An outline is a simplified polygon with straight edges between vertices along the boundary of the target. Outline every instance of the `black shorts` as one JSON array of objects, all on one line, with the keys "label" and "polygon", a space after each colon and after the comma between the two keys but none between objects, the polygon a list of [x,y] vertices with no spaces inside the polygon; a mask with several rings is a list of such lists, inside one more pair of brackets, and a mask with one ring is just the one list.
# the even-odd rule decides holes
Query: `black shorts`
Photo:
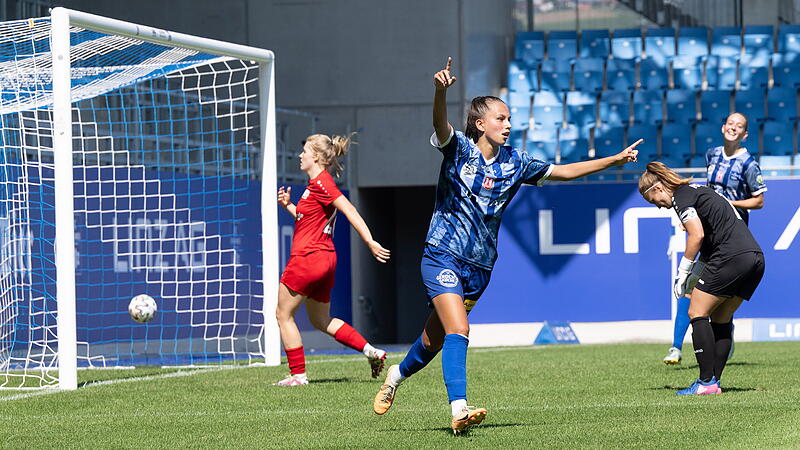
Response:
[{"label": "black shorts", "polygon": [[740,297],[745,300],[749,300],[763,277],[765,264],[763,254],[759,252],[747,252],[733,257],[725,261],[720,262],[714,261],[709,261],[695,287],[703,292],[720,297]]}]

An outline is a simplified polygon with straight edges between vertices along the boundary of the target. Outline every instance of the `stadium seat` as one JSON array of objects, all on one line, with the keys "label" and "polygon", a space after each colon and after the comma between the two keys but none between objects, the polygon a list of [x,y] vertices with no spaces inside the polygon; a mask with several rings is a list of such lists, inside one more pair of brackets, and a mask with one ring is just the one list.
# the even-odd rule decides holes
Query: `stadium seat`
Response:
[{"label": "stadium seat", "polygon": [[624,127],[614,127],[602,126],[594,128],[593,140],[595,151],[595,157],[604,157],[613,155],[619,153],[624,147]]},{"label": "stadium seat", "polygon": [[544,57],[544,32],[540,31],[534,31],[530,32],[518,32],[515,43],[515,59],[523,61],[529,67],[539,63]]},{"label": "stadium seat", "polygon": [[765,53],[747,54],[743,55],[739,62],[738,74],[739,84],[739,89],[744,90],[755,88],[766,88],[769,83],[769,55]]},{"label": "stadium seat", "polygon": [[773,53],[774,45],[774,28],[770,25],[746,25],[744,29],[743,40],[744,54],[749,55],[769,55]]},{"label": "stadium seat", "polygon": [[518,107],[531,107],[531,100],[533,92],[529,91],[508,91],[507,102],[509,106]]},{"label": "stadium seat", "polygon": [[516,129],[512,129],[508,140],[506,144],[516,149],[522,150],[524,147],[524,137],[527,132],[527,130]]},{"label": "stadium seat", "polygon": [[666,94],[665,104],[666,108],[666,120],[673,123],[679,123],[690,124],[697,121],[696,100],[696,95],[694,90],[677,90],[668,90]]},{"label": "stadium seat", "polygon": [[607,61],[606,66],[606,79],[607,89],[616,90],[632,90],[636,88],[636,62],[632,59],[626,59],[612,58]]},{"label": "stadium seat", "polygon": [[628,125],[630,121],[630,93],[617,91],[603,91],[598,102],[599,118],[600,122],[615,127]]},{"label": "stadium seat", "polygon": [[559,128],[558,140],[559,144],[559,163],[569,163],[584,160],[588,155],[588,135],[581,131],[582,128],[572,124]]},{"label": "stadium seat", "polygon": [[714,124],[720,124],[724,123],[730,113],[731,99],[731,91],[727,90],[706,90],[700,92],[700,103],[701,121],[708,122]]},{"label": "stadium seat", "polygon": [[554,162],[557,151],[557,127],[544,127],[538,126],[527,131],[526,152],[536,158],[545,161]]},{"label": "stadium seat", "polygon": [[661,139],[661,144],[660,153],[663,157],[676,158],[680,158],[684,159],[691,154],[691,129],[684,124],[666,124],[662,126]]},{"label": "stadium seat", "polygon": [[[633,99],[633,122],[641,124],[657,125],[663,121],[663,112],[662,108],[663,96],[663,91],[657,90],[640,90],[634,92]],[[601,116],[601,121],[604,119]]]},{"label": "stadium seat", "polygon": [[797,92],[795,88],[774,87],[767,92],[767,115],[769,120],[780,121],[791,121],[798,119],[797,106]]},{"label": "stadium seat", "polygon": [[563,121],[563,103],[562,94],[548,91],[540,91],[535,93],[533,103],[533,119],[536,126],[552,127],[556,127],[561,125]]},{"label": "stadium seat", "polygon": [[792,156],[788,155],[762,155],[759,159],[759,164],[761,167],[763,174],[767,176],[788,176],[793,175],[794,171],[789,168],[781,168],[783,167],[792,165]]},{"label": "stadium seat", "polygon": [[639,159],[650,160],[655,159],[658,153],[658,127],[651,125],[634,125],[627,128],[626,138],[626,145],[631,145],[639,139],[644,139],[644,141],[637,147],[640,157]]},{"label": "stadium seat", "polygon": [[610,52],[610,41],[608,29],[599,29],[597,30],[584,30],[581,32],[580,47],[580,58],[592,57],[607,58]]},{"label": "stadium seat", "polygon": [[779,26],[778,37],[778,52],[786,54],[791,53],[800,53],[800,25],[789,25],[783,24]]},{"label": "stadium seat", "polygon": [[794,151],[794,122],[784,122],[768,121],[763,124],[762,136],[763,148],[761,154],[766,155],[791,155]]},{"label": "stadium seat", "polygon": [[683,168],[687,167],[687,158],[682,156],[662,155],[657,160],[661,162],[670,168]]},{"label": "stadium seat", "polygon": [[531,110],[530,106],[509,106],[509,111],[511,115],[511,125],[512,129],[517,130],[522,130],[530,128],[530,118]]},{"label": "stadium seat", "polygon": [[708,55],[708,30],[704,27],[684,27],[679,29],[678,43],[677,48],[677,54],[687,57],[698,57]]},{"label": "stadium seat", "polygon": [[722,145],[723,141],[722,134],[722,123],[698,123],[695,129],[695,133],[694,141],[695,145],[694,152],[695,155],[705,155],[708,149]]},{"label": "stadium seat", "polygon": [[735,92],[734,105],[735,103],[735,111],[739,112],[745,115],[750,125],[766,120],[766,101],[764,89],[753,89],[751,90]]},{"label": "stadium seat", "polygon": [[603,73],[605,60],[600,58],[581,58],[575,61],[574,70],[574,74],[573,78],[575,90],[587,92],[598,92],[603,90]]},{"label": "stadium seat", "polygon": [[777,86],[795,88],[800,84],[800,53],[793,53],[781,54],[772,54],[771,60],[773,79],[773,86]]},{"label": "stadium seat", "polygon": [[639,68],[639,82],[641,89],[664,89],[668,88],[669,82],[668,67],[663,66],[649,57],[640,61]]},{"label": "stadium seat", "polygon": [[[707,162],[705,157],[705,153],[700,155],[695,155],[689,158],[689,162],[688,167],[693,168],[707,168]],[[698,177],[703,178],[702,175]]]},{"label": "stadium seat", "polygon": [[673,59],[672,66],[674,89],[689,89],[696,90],[702,88],[703,76],[703,70],[705,59],[694,56],[685,56],[680,54]]},{"label": "stadium seat", "polygon": [[736,88],[737,72],[737,59],[733,57],[729,57],[714,55],[707,56],[706,69],[707,89],[725,89],[730,90]]},{"label": "stadium seat", "polygon": [[571,61],[567,59],[547,59],[542,62],[541,67],[541,73],[540,77],[541,81],[540,89],[552,91],[566,91],[570,90]]},{"label": "stadium seat", "polygon": [[675,56],[676,47],[675,28],[652,28],[647,30],[644,42],[644,48],[646,59],[651,61],[661,67],[666,68],[669,63]]},{"label": "stadium seat", "polygon": [[574,31],[549,31],[546,44],[547,50],[547,59],[562,59],[572,61],[577,57],[577,33]]},{"label": "stadium seat", "polygon": [[538,82],[536,82],[536,74],[538,70],[538,63],[536,63],[536,69],[528,69],[522,61],[512,61],[509,63],[508,76],[508,86],[509,90],[519,92],[528,92],[538,89]]},{"label": "stadium seat", "polygon": [[642,45],[643,47],[641,30],[637,28],[638,29],[627,29],[615,30],[611,42],[611,54],[614,58],[627,59],[632,59],[641,58],[642,54]]},{"label": "stadium seat", "polygon": [[588,125],[594,125],[596,121],[596,95],[592,93],[581,92],[577,91],[571,91],[566,94],[566,122],[577,125],[580,127]]},{"label": "stadium seat", "polygon": [[733,27],[724,26],[712,28],[712,38],[710,54],[718,56],[726,56],[737,57],[741,54],[742,48],[742,44],[741,27]]}]

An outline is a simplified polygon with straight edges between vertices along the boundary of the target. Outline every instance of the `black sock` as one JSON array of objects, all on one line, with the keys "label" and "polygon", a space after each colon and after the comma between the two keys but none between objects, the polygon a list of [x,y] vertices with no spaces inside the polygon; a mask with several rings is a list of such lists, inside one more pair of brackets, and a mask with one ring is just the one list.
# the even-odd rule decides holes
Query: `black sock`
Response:
[{"label": "black sock", "polygon": [[714,332],[709,321],[709,317],[696,317],[691,320],[692,330],[692,336],[694,351],[700,370],[700,380],[707,383],[714,376],[715,348]]},{"label": "black sock", "polygon": [[732,322],[724,323],[717,323],[711,322],[711,327],[713,331],[715,340],[715,350],[714,375],[719,379],[720,379],[728,358],[732,344]]}]

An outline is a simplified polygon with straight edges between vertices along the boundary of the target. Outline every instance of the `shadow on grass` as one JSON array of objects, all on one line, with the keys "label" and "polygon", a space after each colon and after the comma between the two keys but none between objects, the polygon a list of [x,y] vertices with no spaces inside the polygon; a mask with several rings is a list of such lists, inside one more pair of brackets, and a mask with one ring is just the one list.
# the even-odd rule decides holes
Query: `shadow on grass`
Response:
[{"label": "shadow on grass", "polygon": [[[517,423],[499,423],[497,424],[483,424],[472,427],[465,432],[455,436],[458,437],[462,437],[469,436],[471,431],[475,430],[497,428],[501,428],[525,426],[527,424]],[[406,432],[436,431],[445,433],[449,435],[453,435],[453,430],[449,427],[433,427],[431,428],[401,429],[391,431]]]},{"label": "shadow on grass", "polygon": [[309,380],[309,384],[321,384],[344,383],[364,383],[375,384],[377,387],[376,381],[372,379],[339,377],[341,378],[333,378],[311,379]]},{"label": "shadow on grass", "polygon": [[[684,389],[689,385],[683,385],[679,386],[673,385],[665,385],[660,387],[652,387],[647,389],[652,390],[661,390],[676,391]],[[755,391],[760,390],[755,388],[742,388],[723,386],[723,393],[736,392],[740,392]]]},{"label": "shadow on grass", "polygon": [[[763,364],[759,363],[740,361],[732,361],[727,363],[726,364],[725,368],[736,367],[753,367],[760,366]],[[696,364],[684,365],[678,365],[668,366],[670,369],[679,371],[684,370],[696,370],[700,367]]]}]

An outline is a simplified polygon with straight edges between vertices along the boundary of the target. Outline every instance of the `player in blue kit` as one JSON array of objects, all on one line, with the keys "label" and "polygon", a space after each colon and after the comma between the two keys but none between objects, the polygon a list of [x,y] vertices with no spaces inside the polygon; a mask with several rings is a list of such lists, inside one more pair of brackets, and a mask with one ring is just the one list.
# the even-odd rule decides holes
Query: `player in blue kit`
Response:
[{"label": "player in blue kit", "polygon": [[[740,143],[747,138],[748,120],[742,113],[732,113],[727,119],[721,130],[725,145],[709,148],[706,153],[707,175],[707,185],[730,201],[737,210],[746,225],[749,221],[749,209],[762,209],[764,202],[764,194],[767,190],[760,167],[753,157]],[[663,360],[665,364],[679,364],[682,358],[682,344],[689,325],[688,309],[689,305],[689,297],[681,297],[678,301],[672,346]],[[686,293],[690,293],[703,268],[701,264],[697,264]]]},{"label": "player in blue kit", "polygon": [[446,107],[446,91],[456,80],[450,73],[452,60],[448,59],[446,67],[434,75],[433,134],[430,141],[443,155],[434,208],[421,264],[421,272],[432,311],[421,335],[413,345],[401,363],[390,367],[385,381],[374,400],[373,407],[375,413],[384,415],[392,405],[397,389],[401,382],[426,366],[441,349],[443,374],[452,413],[451,428],[455,434],[483,421],[487,413],[486,409],[467,406],[466,385],[466,359],[469,330],[468,315],[487,286],[497,255],[496,244],[502,213],[523,183],[541,185],[547,180],[570,180],[636,160],[638,141],[615,156],[563,165],[555,165],[535,159],[526,153],[505,145],[511,130],[509,107],[499,98],[488,96],[474,98],[469,109],[464,133],[455,131],[448,121]]}]

